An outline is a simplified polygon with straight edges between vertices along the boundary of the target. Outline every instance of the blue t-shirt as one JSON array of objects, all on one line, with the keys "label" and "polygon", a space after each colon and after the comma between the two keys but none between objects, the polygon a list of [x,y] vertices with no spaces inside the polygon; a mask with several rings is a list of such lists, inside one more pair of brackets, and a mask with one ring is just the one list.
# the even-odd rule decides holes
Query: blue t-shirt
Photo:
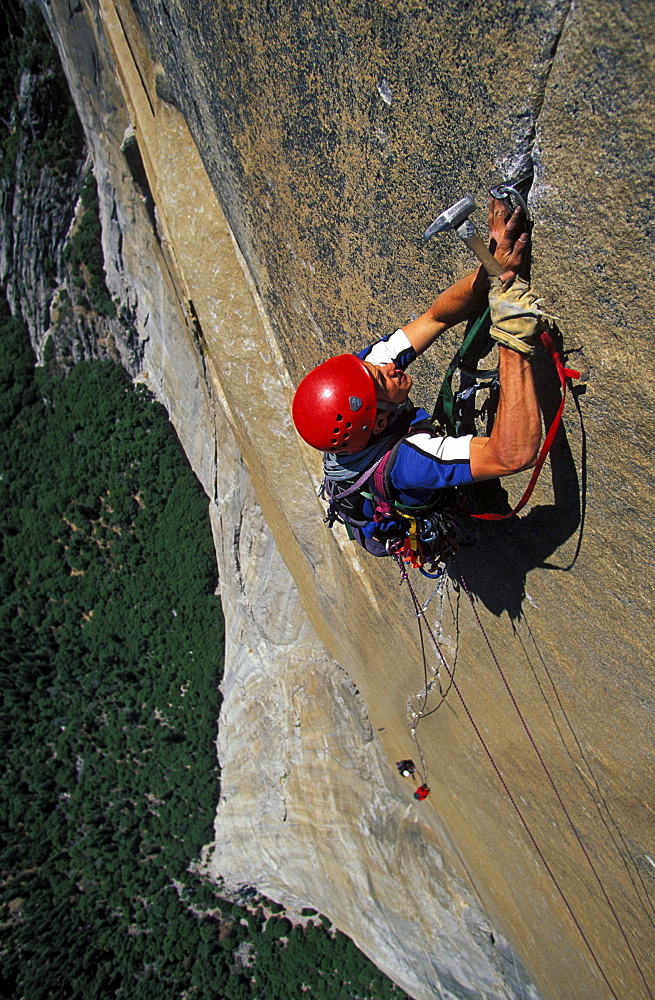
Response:
[{"label": "blue t-shirt", "polygon": [[[413,433],[411,429],[398,448],[389,479],[393,492],[393,499],[404,505],[414,506],[429,503],[435,490],[456,486],[470,485],[473,481],[470,468],[470,445],[472,434],[457,438],[446,436],[433,436],[424,430]],[[377,365],[393,363],[403,371],[418,356],[404,332],[400,329],[364,349],[356,355],[361,359]],[[414,423],[428,418],[427,411],[414,407],[415,413]],[[339,456],[338,461],[346,467],[348,459],[357,459],[353,456]]]}]

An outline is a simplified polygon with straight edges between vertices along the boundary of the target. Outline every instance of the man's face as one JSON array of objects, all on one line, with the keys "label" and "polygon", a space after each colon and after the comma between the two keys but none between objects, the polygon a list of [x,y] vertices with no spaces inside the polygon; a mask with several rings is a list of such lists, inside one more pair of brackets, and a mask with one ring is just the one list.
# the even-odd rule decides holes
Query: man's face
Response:
[{"label": "man's face", "polygon": [[381,401],[397,404],[403,403],[409,394],[412,384],[412,379],[409,374],[399,369],[391,362],[385,365],[376,365],[363,360],[363,363],[373,378],[376,389],[376,398]]}]

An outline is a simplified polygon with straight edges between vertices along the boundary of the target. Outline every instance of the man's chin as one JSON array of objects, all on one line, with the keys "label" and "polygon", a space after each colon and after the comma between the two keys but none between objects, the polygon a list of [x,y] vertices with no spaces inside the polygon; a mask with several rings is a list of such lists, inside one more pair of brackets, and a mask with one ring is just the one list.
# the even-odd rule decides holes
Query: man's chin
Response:
[{"label": "man's chin", "polygon": [[408,378],[407,381],[399,385],[399,390],[397,398],[392,401],[396,404],[394,405],[399,405],[405,402],[409,395],[412,386],[412,382],[411,378]]}]

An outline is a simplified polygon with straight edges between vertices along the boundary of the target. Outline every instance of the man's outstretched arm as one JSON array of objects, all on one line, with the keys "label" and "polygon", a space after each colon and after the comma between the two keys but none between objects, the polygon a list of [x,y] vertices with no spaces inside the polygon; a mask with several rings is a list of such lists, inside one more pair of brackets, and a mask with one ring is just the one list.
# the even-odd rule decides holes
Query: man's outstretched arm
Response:
[{"label": "man's outstretched arm", "polygon": [[499,347],[499,373],[500,391],[498,407],[493,428],[490,437],[475,437],[471,440],[470,455],[470,468],[474,480],[479,481],[512,474],[535,465],[541,438],[541,418],[534,387],[531,365],[525,356],[507,348]]},{"label": "man's outstretched arm", "polygon": [[[487,273],[480,267],[442,292],[424,314],[402,328],[418,355],[422,353],[433,344],[438,337],[448,329],[469,318],[482,308],[488,291]],[[518,272],[521,268],[528,238],[524,228],[523,212],[518,208],[511,216],[503,202],[491,198],[488,218],[491,246],[495,256],[508,271]]]}]

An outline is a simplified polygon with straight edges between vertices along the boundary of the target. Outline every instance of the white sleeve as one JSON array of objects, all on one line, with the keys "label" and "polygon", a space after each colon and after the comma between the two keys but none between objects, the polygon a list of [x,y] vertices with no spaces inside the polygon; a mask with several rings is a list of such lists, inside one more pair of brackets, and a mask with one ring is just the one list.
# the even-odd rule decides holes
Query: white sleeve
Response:
[{"label": "white sleeve", "polygon": [[470,461],[470,446],[473,435],[467,435],[459,437],[450,437],[432,436],[426,433],[409,434],[406,440],[410,445],[440,462],[455,462]]},{"label": "white sleeve", "polygon": [[402,358],[409,352],[413,353],[413,347],[402,329],[398,329],[388,337],[375,343],[363,359],[375,365],[384,365],[391,362],[403,368],[408,361]]}]

